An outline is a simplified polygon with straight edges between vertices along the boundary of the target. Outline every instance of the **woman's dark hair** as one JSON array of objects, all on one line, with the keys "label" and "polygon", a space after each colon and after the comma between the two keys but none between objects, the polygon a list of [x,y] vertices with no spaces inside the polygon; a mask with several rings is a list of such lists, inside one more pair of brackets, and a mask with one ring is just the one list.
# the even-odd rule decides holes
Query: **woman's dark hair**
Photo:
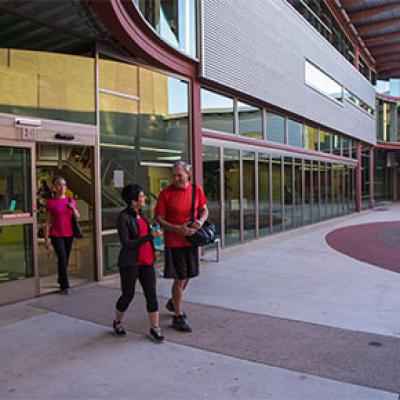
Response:
[{"label": "woman's dark hair", "polygon": [[144,191],[142,187],[138,184],[128,184],[122,189],[121,194],[122,197],[128,207],[131,206],[132,201],[138,201],[138,200],[140,193]]}]

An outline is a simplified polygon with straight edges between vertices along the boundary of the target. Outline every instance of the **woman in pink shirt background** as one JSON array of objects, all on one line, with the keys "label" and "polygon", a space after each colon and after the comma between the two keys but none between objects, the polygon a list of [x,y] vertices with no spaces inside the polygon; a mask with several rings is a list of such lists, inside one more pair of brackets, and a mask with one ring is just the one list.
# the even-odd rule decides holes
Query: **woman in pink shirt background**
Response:
[{"label": "woman in pink shirt background", "polygon": [[44,247],[47,251],[50,247],[50,241],[57,255],[58,261],[58,281],[60,285],[61,292],[66,295],[70,294],[69,284],[67,270],[70,252],[72,247],[73,238],[72,216],[74,213],[79,220],[80,216],[76,206],[76,202],[73,198],[69,199],[66,195],[67,185],[63,177],[59,176],[54,178],[53,183],[55,191],[55,196],[47,201],[46,208],[45,239]]}]

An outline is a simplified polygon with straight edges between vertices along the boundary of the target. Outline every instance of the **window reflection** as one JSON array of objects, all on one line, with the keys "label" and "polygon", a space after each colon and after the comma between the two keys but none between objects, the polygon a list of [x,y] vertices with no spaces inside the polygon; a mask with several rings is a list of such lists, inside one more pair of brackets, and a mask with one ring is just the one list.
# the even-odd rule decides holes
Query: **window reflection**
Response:
[{"label": "window reflection", "polygon": [[205,89],[201,89],[201,102],[202,124],[203,128],[215,131],[229,133],[234,133],[234,114],[233,99],[225,96],[220,95],[214,92],[209,91]]},{"label": "window reflection", "polygon": [[301,226],[303,223],[303,189],[302,168],[302,159],[296,159],[295,162],[294,185],[295,190],[294,191],[294,223],[295,227]]},{"label": "window reflection", "polygon": [[284,211],[285,221],[284,225],[285,229],[291,229],[293,226],[293,204],[294,200],[293,185],[293,177],[292,162],[292,158],[286,157],[284,159],[284,207],[285,205]]},{"label": "window reflection", "polygon": [[239,134],[243,136],[261,139],[263,138],[262,127],[262,114],[261,109],[238,101],[237,106],[239,118]]},{"label": "window reflection", "polygon": [[316,128],[305,125],[304,133],[305,137],[305,148],[309,150],[318,151],[318,129]]},{"label": "window reflection", "polygon": [[279,143],[285,143],[285,118],[279,115],[271,113],[267,113],[267,140]]},{"label": "window reflection", "polygon": [[305,79],[306,83],[319,91],[332,99],[339,101],[343,101],[343,90],[342,86],[335,81],[326,74],[316,67],[309,62],[305,60]]},{"label": "window reflection", "polygon": [[299,122],[289,119],[287,119],[288,123],[288,144],[294,146],[299,147],[303,147],[303,124]]},{"label": "window reflection", "polygon": [[94,73],[94,59],[92,58],[47,52],[8,49],[4,49],[8,63],[0,66],[0,112],[19,114],[58,120],[89,124],[95,124],[95,96]]},{"label": "window reflection", "polygon": [[258,184],[259,206],[259,233],[261,237],[270,233],[270,158],[269,154],[265,153],[258,153]]},{"label": "window reflection", "polygon": [[243,207],[244,229],[244,240],[255,238],[255,152],[244,151],[242,159],[243,169]]},{"label": "window reflection", "polygon": [[281,161],[281,157],[277,156],[272,156],[272,218],[273,232],[277,232],[281,231],[283,226],[282,215],[282,184]]},{"label": "window reflection", "polygon": [[304,223],[307,224],[311,223],[312,221],[311,207],[312,205],[312,184],[311,165],[309,160],[304,160],[303,166],[304,182]]},{"label": "window reflection", "polygon": [[240,242],[240,237],[240,173],[239,150],[224,149],[224,183],[225,205],[225,245]]},{"label": "window reflection", "polygon": [[193,57],[196,57],[196,17],[197,11],[196,0],[133,0],[140,10],[144,17],[163,39],[173,46]]},{"label": "window reflection", "polygon": [[221,217],[220,190],[220,165],[219,148],[217,147],[204,145],[202,150],[203,160],[203,185],[205,194],[207,198],[207,204],[209,211],[209,219],[215,224],[217,236],[220,237],[221,233],[221,227],[220,223]]}]

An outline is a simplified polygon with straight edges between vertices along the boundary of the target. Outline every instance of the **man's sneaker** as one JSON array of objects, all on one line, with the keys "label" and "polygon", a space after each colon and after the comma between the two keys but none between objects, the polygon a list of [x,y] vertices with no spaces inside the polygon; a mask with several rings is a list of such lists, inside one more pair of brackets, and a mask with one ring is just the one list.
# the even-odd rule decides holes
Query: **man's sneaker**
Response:
[{"label": "man's sneaker", "polygon": [[[175,311],[174,305],[171,297],[165,305],[165,308],[170,312],[174,313]],[[182,312],[182,316],[185,318],[187,318],[187,316],[185,312]]]},{"label": "man's sneaker", "polygon": [[118,336],[124,336],[126,335],[126,331],[123,326],[121,322],[119,321],[115,321],[114,319],[113,324],[113,326],[114,334]]},{"label": "man's sneaker", "polygon": [[192,332],[192,328],[191,327],[187,322],[183,315],[178,315],[180,316],[173,316],[172,319],[172,328],[173,328],[179,331],[186,332]]},{"label": "man's sneaker", "polygon": [[164,341],[164,337],[161,333],[161,331],[159,327],[155,327],[157,328],[151,328],[149,332],[149,337],[156,343],[163,343]]},{"label": "man's sneaker", "polygon": [[71,295],[71,289],[69,288],[65,288],[67,289],[64,289],[62,293],[65,295]]}]

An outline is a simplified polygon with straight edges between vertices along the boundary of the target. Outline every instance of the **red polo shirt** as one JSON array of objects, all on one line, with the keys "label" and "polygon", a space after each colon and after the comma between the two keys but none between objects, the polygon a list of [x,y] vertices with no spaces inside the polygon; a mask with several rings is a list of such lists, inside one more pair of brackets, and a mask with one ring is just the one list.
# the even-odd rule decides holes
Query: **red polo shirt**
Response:
[{"label": "red polo shirt", "polygon": [[[172,184],[161,191],[155,210],[155,214],[162,216],[170,223],[176,225],[181,225],[188,224],[191,219],[192,189],[192,183],[190,182],[186,189],[181,189]],[[188,247],[193,245],[185,239],[185,236],[179,233],[164,230],[164,239],[166,247]],[[196,185],[196,197],[195,210],[204,207],[207,203],[203,190],[200,186]],[[195,212],[195,219],[196,217],[196,210]]]}]

